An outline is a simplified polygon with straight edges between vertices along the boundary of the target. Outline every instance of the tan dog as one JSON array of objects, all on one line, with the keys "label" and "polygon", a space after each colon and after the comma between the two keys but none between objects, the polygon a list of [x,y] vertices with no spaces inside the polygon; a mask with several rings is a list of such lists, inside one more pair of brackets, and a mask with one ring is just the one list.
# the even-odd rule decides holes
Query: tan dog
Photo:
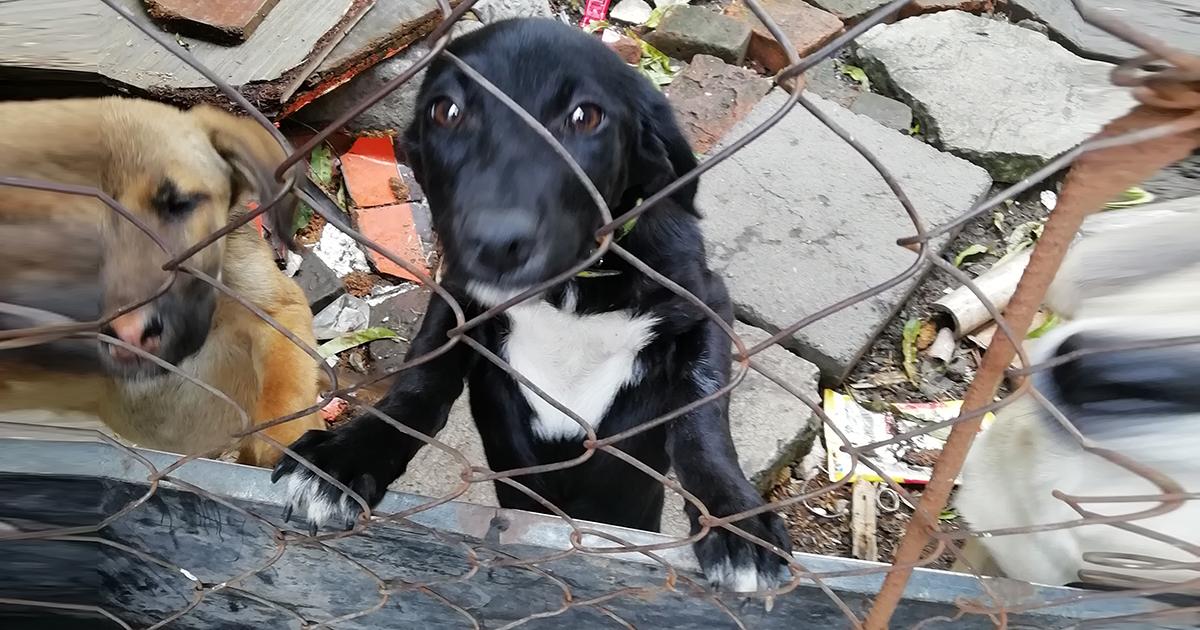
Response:
[{"label": "tan dog", "polygon": [[[272,171],[286,157],[277,142],[255,122],[204,106],[186,112],[161,104],[136,99],[106,98],[0,104],[0,175],[99,189],[122,205],[159,237],[167,252],[131,222],[92,197],[6,186],[0,194],[0,302],[10,306],[0,313],[0,330],[48,324],[45,318],[19,316],[24,306],[87,322],[132,306],[158,293],[172,275],[160,268],[165,262],[227,223],[246,194],[268,199],[276,192]],[[272,466],[281,453],[257,438],[236,441],[230,436],[244,427],[236,408],[191,382],[118,345],[62,340],[33,346],[0,342],[0,410],[49,409],[93,413],[121,436],[145,447],[191,454],[237,446],[241,463]],[[191,275],[180,273],[164,294],[115,318],[100,332],[179,367],[185,373],[215,387],[244,408],[254,424],[313,406],[318,394],[317,362],[249,309]],[[215,278],[277,320],[310,347],[315,347],[311,313],[301,289],[276,268],[269,246],[252,227],[243,227],[190,257],[186,264]],[[311,414],[262,432],[286,445],[309,429],[325,427],[318,415]],[[282,202],[269,218],[275,234],[290,234],[293,207]]]}]

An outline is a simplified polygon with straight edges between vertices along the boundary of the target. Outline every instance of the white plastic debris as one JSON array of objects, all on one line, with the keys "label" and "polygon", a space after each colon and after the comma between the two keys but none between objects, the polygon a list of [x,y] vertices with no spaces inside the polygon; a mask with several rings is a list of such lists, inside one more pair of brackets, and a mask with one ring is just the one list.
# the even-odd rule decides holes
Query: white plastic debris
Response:
[{"label": "white plastic debris", "polygon": [[1057,204],[1057,194],[1053,191],[1047,190],[1040,193],[1040,200],[1043,206],[1050,210],[1054,210]]},{"label": "white plastic debris", "polygon": [[939,360],[943,363],[949,363],[953,358],[954,351],[957,347],[957,343],[951,328],[943,328],[939,330],[935,339],[929,347],[927,352],[930,357]]},{"label": "white plastic debris", "polygon": [[370,306],[363,300],[348,294],[340,296],[317,314],[313,319],[314,332],[317,340],[328,340],[347,333],[359,331],[368,327],[370,316]]},{"label": "white plastic debris", "polygon": [[410,283],[391,286],[387,285],[378,285],[372,288],[369,296],[365,298],[368,305],[372,307],[377,306],[382,303],[395,296],[407,293],[415,289],[417,285]]},{"label": "white plastic debris", "polygon": [[623,22],[634,24],[643,24],[650,18],[653,10],[651,6],[643,0],[621,0],[610,10],[610,18]]},{"label": "white plastic debris", "polygon": [[369,268],[366,256],[356,242],[349,236],[330,224],[326,224],[323,228],[320,239],[313,249],[313,253],[319,258],[340,278],[345,276],[354,271],[367,272]]},{"label": "white plastic debris", "polygon": [[295,252],[289,251],[286,254],[286,264],[284,270],[284,274],[289,277],[294,277],[303,261],[303,257]]}]

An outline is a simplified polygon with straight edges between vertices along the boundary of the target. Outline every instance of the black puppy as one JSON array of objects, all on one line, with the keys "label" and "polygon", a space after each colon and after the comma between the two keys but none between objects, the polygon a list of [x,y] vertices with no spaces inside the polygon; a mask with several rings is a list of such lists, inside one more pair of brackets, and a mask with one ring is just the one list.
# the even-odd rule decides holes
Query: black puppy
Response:
[{"label": "black puppy", "polygon": [[[445,58],[433,62],[419,94],[418,116],[405,135],[413,168],[428,197],[445,253],[444,284],[473,316],[578,263],[596,248],[601,218],[592,199],[564,161],[514,113]],[[731,340],[693,305],[612,255],[595,269],[524,302],[470,331],[470,336],[507,361],[529,381],[587,421],[603,439],[707,396],[729,381]],[[617,216],[698,165],[663,95],[595,38],[551,20],[529,19],[499,22],[456,40],[448,49],[496,85],[548,129],[574,157]],[[400,373],[379,408],[409,426],[433,436],[445,425],[450,407],[469,378],[472,410],[491,468],[500,471],[567,460],[582,454],[584,431],[577,423],[461,342],[439,357]],[[618,448],[662,473],[673,467],[681,484],[719,517],[765,504],[743,475],[729,433],[727,396],[616,444]],[[574,517],[651,530],[659,529],[664,486],[628,464],[603,452],[566,470],[515,478]],[[703,301],[730,323],[734,313],[723,282],[707,269],[693,182],[653,207],[620,236],[620,245]],[[423,444],[366,414],[331,432],[309,432],[292,448],[372,502],[377,502]],[[694,545],[702,567],[713,583],[739,592],[776,585],[786,573],[782,558],[719,527]],[[357,505],[289,458],[278,465],[274,478],[287,477],[290,506],[313,525],[349,523],[358,513]],[[444,345],[455,321],[448,303],[434,296],[408,356],[417,358]],[[778,515],[765,513],[735,523],[750,533],[790,552],[789,539]],[[503,507],[545,512],[540,504],[510,486],[498,483],[495,490]],[[696,533],[698,513],[689,503],[686,510]]]}]

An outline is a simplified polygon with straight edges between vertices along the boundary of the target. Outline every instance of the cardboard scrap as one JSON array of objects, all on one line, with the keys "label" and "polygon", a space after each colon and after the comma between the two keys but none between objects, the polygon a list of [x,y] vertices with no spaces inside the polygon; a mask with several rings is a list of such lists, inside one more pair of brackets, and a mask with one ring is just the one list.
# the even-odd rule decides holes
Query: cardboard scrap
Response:
[{"label": "cardboard scrap", "polygon": [[[895,412],[875,412],[862,407],[853,397],[827,389],[824,393],[823,409],[832,423],[838,427],[854,445],[863,445],[888,439],[921,428],[921,422],[936,423],[958,417],[962,400],[931,403],[895,403],[891,405]],[[909,441],[881,447],[869,458],[894,481],[904,484],[924,484],[929,481],[932,471],[932,460],[926,465],[915,464],[913,455],[918,453],[925,458],[940,452],[951,429],[947,427],[934,432],[918,436]],[[827,467],[830,481],[839,481],[849,476],[853,463],[851,456],[841,449],[844,443],[827,424],[824,429],[827,452]],[[883,480],[876,472],[860,464],[855,470],[851,481],[863,480],[879,482]],[[994,414],[988,413],[982,421],[985,430],[994,419]]]}]

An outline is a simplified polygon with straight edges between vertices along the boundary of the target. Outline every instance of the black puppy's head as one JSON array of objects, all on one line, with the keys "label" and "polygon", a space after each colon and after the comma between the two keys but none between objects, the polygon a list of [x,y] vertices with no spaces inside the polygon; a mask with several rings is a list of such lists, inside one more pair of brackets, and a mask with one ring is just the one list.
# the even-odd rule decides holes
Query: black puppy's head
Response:
[{"label": "black puppy's head", "polygon": [[[602,219],[591,197],[564,160],[515,113],[445,57],[433,62],[420,91],[416,118],[404,136],[411,162],[431,205],[435,227],[445,248],[448,278],[509,290],[527,287],[562,272],[586,256],[596,245],[594,234]],[[520,19],[498,22],[454,41],[448,49],[516,102],[558,140],[581,167],[616,214],[657,191],[696,166],[695,156],[679,129],[666,99],[651,83],[593,37],[550,19]],[[677,190],[670,201],[693,213],[694,183]]]}]

